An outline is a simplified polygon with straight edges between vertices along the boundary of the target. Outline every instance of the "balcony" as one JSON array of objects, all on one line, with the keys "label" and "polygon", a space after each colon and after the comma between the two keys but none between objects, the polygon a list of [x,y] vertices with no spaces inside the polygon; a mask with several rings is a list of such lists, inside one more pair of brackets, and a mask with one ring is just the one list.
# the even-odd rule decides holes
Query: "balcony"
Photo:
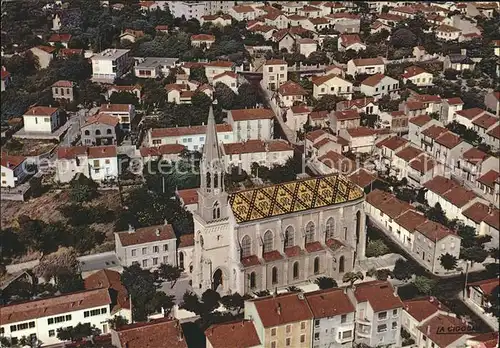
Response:
[{"label": "balcony", "polygon": [[356,336],[364,338],[370,338],[371,336],[371,331],[369,327],[365,327],[361,326],[356,330]]},{"label": "balcony", "polygon": [[356,320],[357,323],[360,324],[370,326],[372,324],[369,319],[365,317],[363,318],[357,317]]}]

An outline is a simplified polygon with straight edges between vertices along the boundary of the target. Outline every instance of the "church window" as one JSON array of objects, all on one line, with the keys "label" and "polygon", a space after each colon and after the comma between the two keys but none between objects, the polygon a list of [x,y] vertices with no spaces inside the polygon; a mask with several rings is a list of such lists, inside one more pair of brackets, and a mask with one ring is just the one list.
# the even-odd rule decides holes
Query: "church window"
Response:
[{"label": "church window", "polygon": [[333,218],[329,218],[326,223],[325,236],[325,240],[334,239],[335,227],[335,222]]},{"label": "church window", "polygon": [[213,219],[217,219],[220,218],[220,207],[218,202],[215,202],[213,206]]},{"label": "church window", "polygon": [[252,288],[252,289],[256,287],[256,276],[255,272],[251,272],[249,279],[250,277],[250,288]]},{"label": "church window", "polygon": [[309,222],[306,226],[305,242],[306,244],[314,242],[315,238],[315,226],[313,222]]},{"label": "church window", "polygon": [[295,245],[294,242],[294,230],[292,226],[288,226],[285,231],[285,244],[284,246],[285,248],[290,247]]},{"label": "church window", "polygon": [[202,236],[200,234],[199,241],[200,239],[200,244],[201,248],[204,248],[204,240]]},{"label": "church window", "polygon": [[318,274],[320,270],[320,258],[318,257],[317,256],[314,260],[314,274]]},{"label": "church window", "polygon": [[245,236],[244,236],[241,242],[241,258],[243,258],[247,257],[251,255],[251,240],[249,236],[247,235]]},{"label": "church window", "polygon": [[293,279],[298,279],[299,277],[299,263],[297,262],[296,261],[293,265]]},{"label": "church window", "polygon": [[265,253],[269,252],[273,250],[273,235],[272,231],[268,230],[267,230],[264,235],[264,248],[263,252]]},{"label": "church window", "polygon": [[277,267],[273,267],[272,270],[272,284],[277,284],[278,282],[278,272]]},{"label": "church window", "polygon": [[340,256],[339,261],[339,273],[343,273],[345,270],[345,260],[344,256]]}]

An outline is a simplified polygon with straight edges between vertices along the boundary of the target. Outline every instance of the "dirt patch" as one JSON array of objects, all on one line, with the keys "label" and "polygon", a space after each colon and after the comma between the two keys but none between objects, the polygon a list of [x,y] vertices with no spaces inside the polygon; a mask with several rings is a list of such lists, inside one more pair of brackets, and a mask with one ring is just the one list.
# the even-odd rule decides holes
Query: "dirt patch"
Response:
[{"label": "dirt patch", "polygon": [[27,139],[11,139],[2,147],[2,151],[7,151],[10,155],[31,156],[38,156],[46,153],[52,150],[56,146],[55,142],[39,140]]}]

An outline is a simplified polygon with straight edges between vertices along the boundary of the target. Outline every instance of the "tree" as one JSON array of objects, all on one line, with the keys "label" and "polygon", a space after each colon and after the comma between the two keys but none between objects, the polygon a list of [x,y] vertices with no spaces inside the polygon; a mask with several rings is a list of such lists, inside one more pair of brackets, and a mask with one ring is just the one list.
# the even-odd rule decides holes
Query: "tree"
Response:
[{"label": "tree", "polygon": [[397,279],[401,280],[405,280],[410,279],[415,272],[415,268],[413,263],[402,259],[398,259],[395,264],[393,271],[394,277]]},{"label": "tree", "polygon": [[181,275],[182,271],[179,267],[173,266],[169,264],[165,264],[163,263],[159,266],[158,271],[159,275],[161,279],[171,282],[171,287],[172,289]]},{"label": "tree", "polygon": [[70,198],[73,202],[80,203],[89,201],[98,196],[97,188],[97,184],[92,180],[86,177],[85,175],[78,174],[70,181]]},{"label": "tree", "polygon": [[474,246],[477,245],[476,232],[475,228],[472,227],[464,224],[464,223],[460,221],[456,224],[455,229],[457,230],[457,234],[462,238],[461,243],[461,247],[465,248],[469,248]]},{"label": "tree", "polygon": [[497,247],[489,249],[490,257],[494,258],[494,259],[496,263],[499,259],[500,258],[499,253],[499,248]]},{"label": "tree", "polygon": [[428,278],[424,276],[416,276],[416,277],[413,282],[414,285],[420,293],[427,295],[430,295],[433,289],[436,284],[436,281],[432,279]]},{"label": "tree", "polygon": [[206,94],[202,92],[198,91],[196,92],[195,92],[191,100],[193,107],[203,111],[203,113],[209,112],[208,111],[209,107],[212,105],[212,101],[210,97]]},{"label": "tree", "polygon": [[237,96],[230,87],[223,83],[219,82],[215,86],[214,97],[222,108],[227,110],[236,109],[236,104]]},{"label": "tree", "polygon": [[263,103],[262,98],[258,90],[254,85],[247,83],[242,83],[238,88],[237,102],[238,108],[242,109],[247,108],[255,108],[258,103]]},{"label": "tree", "polygon": [[315,284],[321,289],[326,289],[339,287],[337,285],[337,283],[333,278],[327,277],[317,277],[319,278],[315,279]]},{"label": "tree", "polygon": [[263,290],[255,292],[254,291],[254,295],[257,297],[265,297],[270,295],[271,294],[269,290]]},{"label": "tree", "polygon": [[441,255],[441,257],[439,258],[441,266],[445,269],[448,270],[452,270],[456,268],[457,264],[457,258],[454,256],[448,253]]},{"label": "tree", "polygon": [[348,286],[352,287],[356,281],[361,280],[365,279],[364,278],[363,274],[359,271],[357,272],[349,272],[345,273],[342,279],[343,283],[348,282],[351,284]]},{"label": "tree", "polygon": [[192,292],[186,291],[183,296],[183,300],[180,306],[180,308],[181,308],[199,315],[202,313],[202,303],[201,303],[199,298],[196,294]]},{"label": "tree", "polygon": [[113,330],[116,330],[123,326],[128,324],[128,320],[124,317],[120,315],[117,315],[112,318],[108,320],[108,323]]},{"label": "tree", "polygon": [[168,295],[164,292],[162,291],[158,291],[151,300],[152,304],[151,303],[151,308],[156,312],[160,312],[163,310],[165,316],[169,316],[173,307],[175,304],[175,296],[173,295]]},{"label": "tree", "polygon": [[401,28],[394,31],[391,37],[390,41],[393,46],[398,48],[403,47],[411,47],[415,46],[417,38],[415,34],[410,30],[405,28]]},{"label": "tree", "polygon": [[64,274],[59,276],[58,275],[56,282],[58,290],[62,293],[68,293],[73,292],[80,291],[85,289],[83,280],[80,274]]},{"label": "tree", "polygon": [[496,286],[487,297],[489,302],[491,306],[487,307],[486,308],[486,312],[491,313],[498,318],[499,316],[500,310],[500,306],[499,302],[500,298],[500,287]]},{"label": "tree", "polygon": [[143,270],[138,264],[134,264],[129,267],[125,267],[121,276],[121,281],[127,290],[132,299],[133,316],[134,320],[141,321],[146,320],[148,315],[152,313],[156,310],[156,304],[151,300],[155,297],[158,286],[154,274],[147,270]]},{"label": "tree", "polygon": [[131,104],[135,106],[139,106],[139,101],[136,95],[132,93],[124,91],[116,92],[116,91],[111,94],[110,100],[109,98],[110,103],[117,104]]},{"label": "tree", "polygon": [[85,324],[78,323],[75,327],[71,327],[61,328],[57,330],[57,338],[62,341],[69,341],[76,342],[80,341],[85,338],[94,337],[100,335],[101,331],[97,328],[89,323],[83,323]]},{"label": "tree", "polygon": [[44,256],[34,270],[36,277],[42,277],[48,281],[53,278],[57,279],[62,276],[72,275],[76,274],[79,266],[79,262],[75,250],[72,248],[61,247],[54,253]]},{"label": "tree", "polygon": [[224,307],[230,310],[235,311],[236,311],[238,315],[244,307],[244,304],[245,298],[241,296],[238,292],[237,292],[230,295],[223,296],[220,300],[220,301]]},{"label": "tree", "polygon": [[369,257],[376,257],[384,255],[390,252],[390,250],[388,246],[380,239],[373,239],[368,241],[366,249],[366,256]]},{"label": "tree", "polygon": [[473,246],[471,247],[465,248],[461,248],[460,253],[460,258],[466,260],[471,261],[471,265],[472,265],[476,262],[480,263],[484,262],[487,257],[488,257],[488,253],[486,250],[479,246]]},{"label": "tree", "polygon": [[335,95],[323,95],[318,101],[314,108],[314,111],[329,111],[336,110],[336,106],[339,101],[344,100]]},{"label": "tree", "polygon": [[288,287],[285,289],[289,292],[302,292],[302,290],[296,286],[292,286],[294,285]]},{"label": "tree", "polygon": [[192,80],[197,81],[201,83],[208,83],[208,80],[205,73],[205,68],[203,67],[196,67],[190,69],[190,74],[189,79]]},{"label": "tree", "polygon": [[432,207],[426,211],[425,215],[428,219],[446,226],[450,223],[444,211],[439,203],[436,203],[434,207]]},{"label": "tree", "polygon": [[452,69],[446,69],[444,72],[444,76],[446,80],[456,80],[459,73],[459,71]]},{"label": "tree", "polygon": [[219,293],[216,291],[211,289],[207,289],[202,295],[203,308],[206,313],[210,313],[214,311],[215,309],[219,307],[220,303],[219,302],[221,298]]}]

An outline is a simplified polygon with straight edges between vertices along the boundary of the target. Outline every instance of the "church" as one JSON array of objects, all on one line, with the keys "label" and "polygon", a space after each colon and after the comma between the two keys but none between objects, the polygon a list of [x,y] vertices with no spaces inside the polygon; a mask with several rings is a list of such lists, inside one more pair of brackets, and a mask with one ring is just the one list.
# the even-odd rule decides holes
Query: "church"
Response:
[{"label": "church", "polygon": [[198,294],[213,288],[222,294],[237,292],[241,294],[286,287],[312,281],[320,276],[331,277],[341,282],[343,274],[353,270],[355,261],[365,258],[365,216],[363,208],[364,196],[362,189],[339,174],[311,178],[228,193],[224,185],[224,167],[212,109],[210,109],[202,161],[200,165],[201,183],[198,193],[198,205],[193,213],[194,225],[194,241],[192,287]]}]

